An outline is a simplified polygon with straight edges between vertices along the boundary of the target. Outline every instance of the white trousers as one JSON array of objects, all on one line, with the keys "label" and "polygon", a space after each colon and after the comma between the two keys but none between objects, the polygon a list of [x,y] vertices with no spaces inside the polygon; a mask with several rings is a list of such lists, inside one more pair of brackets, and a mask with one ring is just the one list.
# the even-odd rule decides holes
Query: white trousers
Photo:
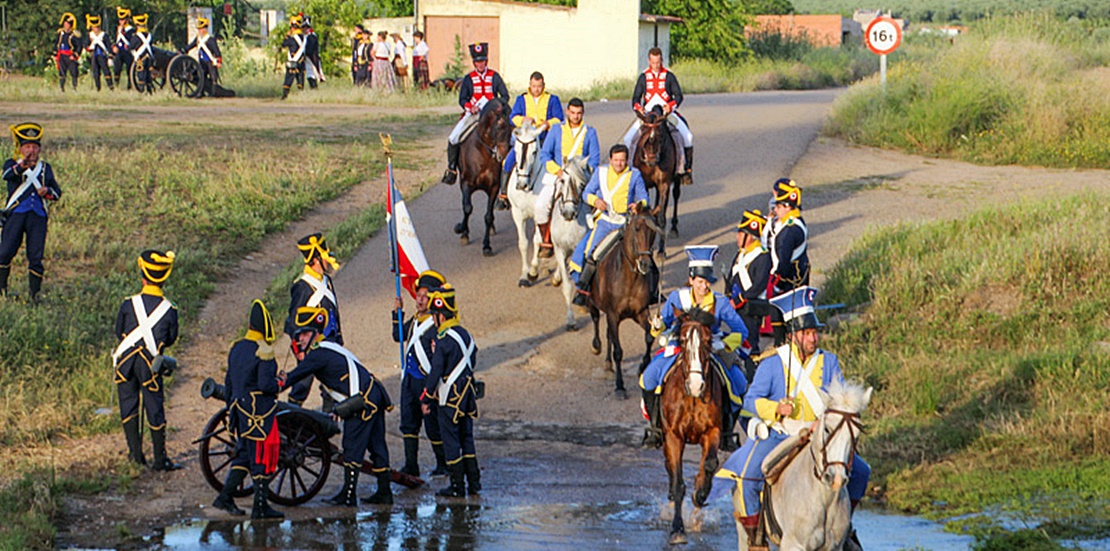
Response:
[{"label": "white trousers", "polygon": [[455,126],[450,134],[448,139],[450,144],[457,145],[460,141],[460,139],[467,129],[478,121],[479,115],[467,111],[460,119]]},{"label": "white trousers", "polygon": [[537,225],[541,224],[545,224],[550,222],[553,197],[556,180],[556,176],[548,172],[545,172],[542,179],[542,185],[540,191],[535,200],[534,207],[534,220]]},{"label": "white trousers", "polygon": [[[682,147],[693,147],[693,136],[687,124],[673,111],[668,116],[668,121],[677,131],[681,137],[683,142]],[[637,117],[633,122],[629,129],[624,136],[623,143],[631,149],[634,145],[633,141],[643,122]]]}]

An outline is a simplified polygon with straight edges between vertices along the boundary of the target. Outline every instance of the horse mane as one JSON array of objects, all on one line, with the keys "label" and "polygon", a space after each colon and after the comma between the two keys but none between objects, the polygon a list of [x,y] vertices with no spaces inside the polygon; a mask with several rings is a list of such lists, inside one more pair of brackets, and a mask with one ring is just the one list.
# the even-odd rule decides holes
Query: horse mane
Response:
[{"label": "horse mane", "polygon": [[856,381],[844,381],[834,380],[829,387],[827,391],[828,399],[828,408],[843,411],[859,413],[865,410],[870,400],[870,389],[865,387],[864,384]]}]

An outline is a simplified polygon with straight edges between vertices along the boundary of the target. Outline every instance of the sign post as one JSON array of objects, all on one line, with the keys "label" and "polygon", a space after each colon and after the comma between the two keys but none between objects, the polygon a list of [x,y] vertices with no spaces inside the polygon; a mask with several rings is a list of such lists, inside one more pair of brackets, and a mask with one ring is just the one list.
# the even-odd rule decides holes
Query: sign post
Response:
[{"label": "sign post", "polygon": [[902,39],[902,29],[900,24],[892,18],[886,17],[878,17],[871,21],[866,30],[864,37],[867,47],[874,53],[880,56],[880,73],[881,85],[885,90],[887,67],[887,54],[892,53],[900,46]]}]

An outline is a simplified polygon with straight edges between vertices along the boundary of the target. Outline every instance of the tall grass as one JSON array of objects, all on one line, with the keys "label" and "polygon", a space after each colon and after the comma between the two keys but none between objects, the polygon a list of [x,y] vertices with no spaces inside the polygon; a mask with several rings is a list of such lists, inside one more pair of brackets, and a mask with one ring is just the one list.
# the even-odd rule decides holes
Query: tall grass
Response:
[{"label": "tall grass", "polygon": [[1015,164],[1102,169],[1110,165],[1110,72],[1110,36],[1091,23],[1067,23],[1043,14],[1029,14],[985,21],[951,45],[946,42],[908,42],[903,58],[893,61],[885,92],[875,80],[866,81],[838,100],[825,132],[859,143],[903,149],[915,153],[950,156],[984,164]]},{"label": "tall grass", "polygon": [[1110,354],[1100,342],[1110,341],[1110,244],[1105,235],[1110,223],[1110,196],[1070,197],[1051,204],[1028,204],[1002,210],[986,210],[957,221],[932,223],[869,234],[831,271],[823,301],[865,305],[866,314],[833,337],[827,346],[840,354],[847,373],[863,378],[877,390],[870,410],[872,427],[863,448],[875,469],[874,483],[894,507],[942,516],[1029,504],[1037,497],[1048,512],[1059,499],[1078,499],[1094,519],[1110,520],[1110,470],[1110,415],[1105,406],[1110,395]]}]

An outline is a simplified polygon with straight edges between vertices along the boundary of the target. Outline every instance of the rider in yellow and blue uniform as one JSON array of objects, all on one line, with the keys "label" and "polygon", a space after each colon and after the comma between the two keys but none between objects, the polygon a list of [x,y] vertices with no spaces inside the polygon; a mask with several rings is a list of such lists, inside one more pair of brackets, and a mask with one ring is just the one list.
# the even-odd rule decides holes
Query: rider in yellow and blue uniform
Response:
[{"label": "rider in yellow and blue uniform", "polygon": [[[710,285],[716,281],[713,271],[713,263],[718,251],[718,246],[690,246],[685,248],[689,265],[689,286],[672,291],[660,312],[661,318],[654,324],[653,333],[656,337],[665,331],[670,335],[666,346],[657,352],[639,378],[645,407],[651,425],[645,433],[644,447],[657,447],[662,444],[660,406],[662,390],[667,375],[677,359],[680,350],[676,335],[678,315],[683,312],[702,311],[712,317],[712,324],[709,328],[714,336],[714,351],[737,350],[748,336],[744,322],[734,310],[726,296],[710,290]],[[724,418],[721,432],[722,450],[734,449],[728,436],[732,431],[748,383],[740,367],[733,361],[720,361],[725,373],[730,407],[721,407]],[[722,322],[729,327],[730,332],[723,331]]]},{"label": "rider in yellow and blue uniform", "polygon": [[571,277],[577,285],[578,293],[574,300],[574,304],[585,305],[585,297],[589,295],[589,290],[598,259],[593,258],[594,249],[608,234],[624,225],[628,214],[636,214],[647,207],[649,197],[640,171],[628,165],[628,148],[623,144],[616,144],[610,148],[609,155],[610,164],[594,172],[589,183],[582,193],[583,200],[595,209],[592,219],[594,225],[578,244],[568,262]]},{"label": "rider in yellow and blue uniform", "polygon": [[[528,91],[519,95],[514,102],[510,115],[513,126],[518,128],[528,125],[543,129],[536,142],[537,148],[542,146],[548,134],[548,130],[560,124],[564,119],[564,114],[561,102],[558,96],[551,94],[545,90],[545,82],[542,73],[536,71],[531,74]],[[516,166],[519,144],[514,140],[514,146],[507,155],[504,164],[501,193],[506,193],[506,183],[510,175]],[[539,167],[533,167],[534,171]]]},{"label": "rider in yellow and blue uniform", "polygon": [[538,161],[545,171],[541,180],[542,184],[534,204],[534,219],[537,229],[543,236],[539,257],[550,257],[553,251],[550,231],[550,219],[554,194],[555,183],[563,176],[563,168],[566,162],[572,158],[580,156],[586,156],[590,175],[596,172],[600,162],[600,149],[596,129],[584,124],[584,104],[580,98],[573,98],[568,102],[565,114],[567,122],[553,126],[543,142]]},{"label": "rider in yellow and blue uniform", "polygon": [[[787,344],[775,349],[777,353],[761,362],[745,397],[743,415],[755,417],[749,425],[749,438],[739,450],[731,455],[715,476],[725,481],[740,483],[742,514],[740,521],[752,542],[759,523],[761,504],[759,495],[763,485],[762,463],[766,456],[780,443],[809,425],[823,413],[825,406],[816,389],[826,390],[833,381],[845,381],[836,355],[817,348],[819,323],[815,313],[816,288],[801,287],[772,299],[772,303],[782,311],[789,335]],[[857,454],[853,459],[847,487],[853,510],[865,492],[871,469]],[[733,485],[718,481],[710,500]]]}]

